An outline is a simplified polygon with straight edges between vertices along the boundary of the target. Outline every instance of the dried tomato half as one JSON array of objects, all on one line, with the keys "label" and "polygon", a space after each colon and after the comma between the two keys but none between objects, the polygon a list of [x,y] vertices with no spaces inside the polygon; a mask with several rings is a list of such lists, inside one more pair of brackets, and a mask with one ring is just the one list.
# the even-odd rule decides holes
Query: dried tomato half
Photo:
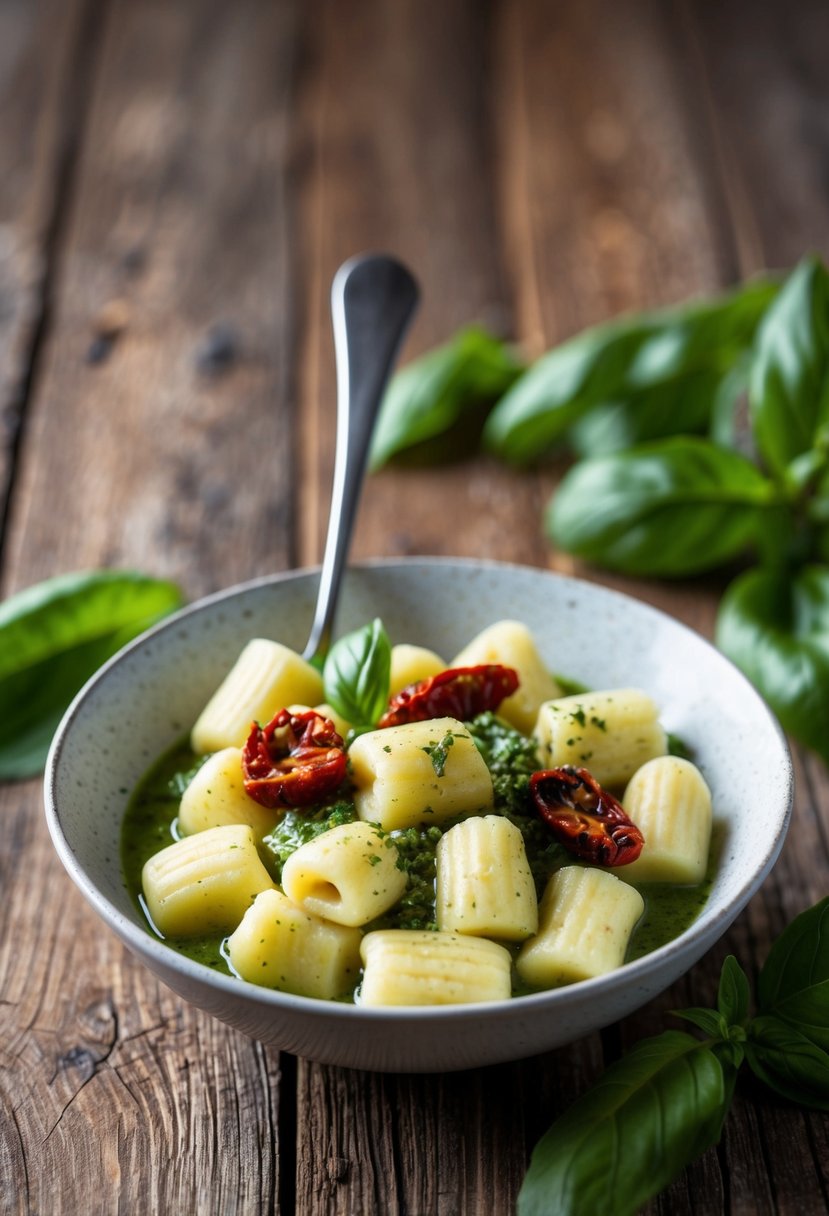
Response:
[{"label": "dried tomato half", "polygon": [[269,808],[308,806],[336,790],[344,779],[346,772],[346,758],[342,739],[332,722],[313,711],[293,713],[283,708],[265,728],[254,722],[243,750],[242,763],[245,790],[252,799]]},{"label": "dried tomato half", "polygon": [[514,669],[496,664],[448,669],[434,676],[410,685],[391,698],[388,708],[377,724],[381,728],[447,716],[467,721],[481,713],[497,709],[503,700],[516,691],[520,682]]},{"label": "dried tomato half", "polygon": [[633,862],[640,854],[644,841],[641,831],[629,818],[618,800],[602,788],[592,775],[584,768],[565,766],[534,773],[530,780],[530,792],[539,813],[551,828],[558,841],[569,851],[579,858],[599,865],[618,866]]}]

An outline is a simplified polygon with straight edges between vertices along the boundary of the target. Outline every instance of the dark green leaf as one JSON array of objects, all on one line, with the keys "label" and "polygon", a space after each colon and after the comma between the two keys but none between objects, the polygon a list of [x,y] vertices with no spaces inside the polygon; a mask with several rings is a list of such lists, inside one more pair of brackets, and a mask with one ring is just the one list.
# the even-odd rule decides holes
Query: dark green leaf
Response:
[{"label": "dark green leaf", "polygon": [[726,591],[719,607],[715,642],[745,673],[772,707],[784,728],[829,761],[829,567],[808,565],[792,576],[775,568],[749,570],[735,579]]},{"label": "dark green leaf", "polygon": [[518,380],[492,411],[484,430],[485,443],[494,453],[517,463],[533,462],[563,436],[571,426],[596,407],[605,407],[600,423],[580,439],[581,448],[599,443],[602,451],[629,442],[707,426],[718,381],[751,340],[759,320],[778,288],[769,280],[756,280],[717,300],[615,321],[586,331],[548,353]]},{"label": "dark green leaf", "polygon": [[718,1010],[729,1026],[742,1025],[748,1017],[750,997],[750,986],[746,975],[734,956],[729,955],[725,960],[721,971],[717,1004]]},{"label": "dark green leaf", "polygon": [[750,380],[750,403],[754,430],[760,452],[770,469],[782,474],[791,461],[817,444],[824,446],[829,439],[829,274],[817,258],[807,258],[795,268],[764,317],[757,338],[757,349]]},{"label": "dark green leaf", "polygon": [[372,623],[343,637],[334,645],[326,658],[323,671],[324,687],[326,701],[349,722],[357,727],[372,725],[379,719],[386,707],[389,695],[391,648],[388,637],[381,621],[376,618]]},{"label": "dark green leaf", "polygon": [[756,456],[748,415],[748,405],[747,394],[751,363],[750,353],[746,351],[736,361],[719,383],[714,398],[710,420],[709,435],[719,446],[735,449],[750,458]]},{"label": "dark green leaf", "polygon": [[484,428],[484,443],[494,454],[516,463],[532,463],[562,438],[568,428],[594,406],[616,399],[627,368],[644,340],[644,328],[634,321],[626,321],[586,331],[551,351],[536,362],[501,399],[490,415]]},{"label": "dark green leaf", "polygon": [[721,1063],[705,1044],[682,1032],[670,1032],[643,1041],[609,1068],[596,1085],[557,1120],[536,1146],[518,1201],[518,1216],[596,1216],[626,1216],[635,1212],[674,1179],[684,1167],[718,1139],[727,1108],[728,1088]]},{"label": "dark green leaf", "polygon": [[710,1038],[727,1038],[728,1024],[717,1011],[700,1007],[693,1007],[675,1011],[674,1015],[687,1021],[698,1027]]},{"label": "dark green leaf", "polygon": [[587,560],[632,574],[674,576],[689,574],[712,568],[739,554],[754,540],[759,527],[778,497],[777,488],[743,457],[700,438],[676,437],[575,465],[564,479],[549,507],[546,523],[551,538],[564,549]]},{"label": "dark green leaf", "polygon": [[723,373],[718,369],[705,368],[691,371],[670,388],[661,383],[633,392],[624,400],[594,407],[573,425],[568,437],[576,452],[586,457],[602,455],[656,439],[678,434],[701,434],[707,432]]},{"label": "dark green leaf", "polygon": [[806,1106],[829,1111],[829,1054],[813,1042],[793,1026],[773,1016],[767,1015],[753,1019],[749,1027],[749,1037],[745,1045],[746,1058],[754,1074],[776,1092],[790,1100]]},{"label": "dark green leaf", "polygon": [[374,435],[370,461],[371,468],[376,469],[401,453],[445,434],[458,423],[482,407],[487,410],[514,382],[524,368],[504,343],[479,328],[468,328],[461,331],[448,343],[412,362],[395,375],[385,396]]},{"label": "dark green leaf", "polygon": [[666,738],[668,754],[677,757],[694,761],[694,752],[684,739],[672,732],[667,732]]},{"label": "dark green leaf", "polygon": [[130,572],[97,571],[59,576],[24,590],[0,605],[0,779],[20,779],[41,772],[51,738],[70,701],[96,669],[130,639],[182,604],[181,592],[173,584]]},{"label": "dark green leaf", "polygon": [[758,1002],[761,1014],[772,1014],[793,1026],[809,1040],[825,1051],[829,1051],[829,896],[795,918],[774,943],[758,979]]}]

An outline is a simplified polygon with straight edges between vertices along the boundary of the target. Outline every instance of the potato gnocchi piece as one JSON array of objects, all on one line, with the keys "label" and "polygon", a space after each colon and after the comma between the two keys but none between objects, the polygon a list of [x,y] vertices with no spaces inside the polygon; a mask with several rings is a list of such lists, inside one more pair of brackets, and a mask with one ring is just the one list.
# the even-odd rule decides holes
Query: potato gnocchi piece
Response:
[{"label": "potato gnocchi piece", "polygon": [[628,784],[623,801],[624,809],[643,834],[645,843],[639,858],[627,867],[625,873],[632,881],[698,884],[704,880],[707,868],[712,826],[712,803],[709,789],[700,771],[688,760],[673,756],[663,756],[650,761],[637,770]]},{"label": "potato gnocchi piece", "polygon": [[355,739],[349,751],[350,774],[355,786],[354,800],[359,818],[378,825],[386,832],[427,823],[436,823],[467,812],[491,809],[493,802],[492,780],[484,760],[464,725],[454,718],[446,717],[410,723],[369,732]]},{"label": "potato gnocchi piece", "polygon": [[438,928],[443,931],[520,941],[535,933],[538,926],[538,905],[533,877],[527,859],[523,836],[517,826],[499,814],[466,819],[448,830],[438,843],[436,857],[436,913]]},{"label": "potato gnocchi piece", "polygon": [[335,999],[347,995],[353,988],[359,974],[361,930],[320,920],[295,906],[285,894],[273,888],[260,894],[228,940],[228,955],[234,968],[243,979],[258,985],[319,999]]},{"label": "potato gnocchi piece", "polygon": [[359,1003],[365,1006],[432,1005],[462,1004],[507,999],[511,994],[511,958],[506,948],[486,939],[426,930],[381,930],[366,934],[361,945],[364,974],[359,994]]},{"label": "potato gnocchi piece", "polygon": [[426,648],[404,643],[393,646],[391,650],[390,685],[389,696],[394,696],[409,685],[434,676],[446,669],[448,665],[438,654]]},{"label": "potato gnocchi piece", "polygon": [[407,875],[398,866],[399,853],[390,839],[381,835],[374,826],[360,822],[335,826],[297,849],[284,864],[282,871],[282,885],[287,896],[306,912],[341,925],[360,926],[383,914],[401,898],[407,886]]},{"label": "potato gnocchi piece", "polygon": [[520,682],[517,691],[502,702],[496,713],[523,733],[529,734],[535,725],[539,710],[543,703],[559,696],[560,689],[541,658],[530,630],[521,621],[503,620],[492,625],[480,633],[455,656],[450,665],[454,667],[496,663],[513,668],[517,672]]},{"label": "potato gnocchi piece", "polygon": [[518,973],[525,982],[537,988],[547,988],[598,976],[614,970],[622,965],[631,934],[645,907],[640,892],[616,876],[598,869],[567,866],[556,872],[548,881],[540,906],[538,934],[522,945],[516,961]]},{"label": "potato gnocchi piece", "polygon": [[272,829],[278,817],[278,812],[261,806],[245,793],[242,766],[242,751],[238,748],[225,748],[209,757],[199,769],[187,786],[179,805],[178,820],[179,829],[186,836],[212,828],[230,824],[248,824],[259,838]]},{"label": "potato gnocchi piece", "polygon": [[229,746],[242,747],[255,720],[264,726],[281,709],[296,701],[311,705],[323,700],[323,683],[319,672],[287,646],[266,639],[255,638],[246,645],[235,664],[200,715],[191,733],[191,746],[198,755],[213,752]]},{"label": "potato gnocchi piece", "polygon": [[637,689],[620,689],[579,694],[549,701],[541,706],[534,731],[542,767],[551,768],[567,765],[587,768],[601,785],[612,787],[624,785],[641,765],[667,751],[667,736],[658,719],[658,707],[646,693]]},{"label": "potato gnocchi piece", "polygon": [[226,825],[208,829],[173,843],[151,857],[142,870],[142,886],[148,910],[155,926],[163,936],[186,937],[235,929],[257,895],[274,885],[258,854],[252,828],[246,825]]}]

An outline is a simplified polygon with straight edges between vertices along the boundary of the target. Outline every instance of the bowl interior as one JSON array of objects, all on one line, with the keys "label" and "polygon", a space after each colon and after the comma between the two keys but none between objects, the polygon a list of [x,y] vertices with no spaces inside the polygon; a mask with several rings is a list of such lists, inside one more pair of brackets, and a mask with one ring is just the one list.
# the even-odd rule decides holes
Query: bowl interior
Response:
[{"label": "bowl interior", "polygon": [[[663,725],[688,743],[712,790],[715,818],[722,830],[721,856],[711,895],[700,917],[679,941],[688,943],[686,967],[723,931],[767,874],[782,844],[791,804],[791,767],[786,744],[773,717],[743,676],[701,637],[647,605],[599,587],[536,570],[497,564],[431,559],[370,563],[352,568],[346,578],[337,623],[340,634],[380,615],[392,639],[428,646],[449,659],[481,629],[501,618],[517,618],[528,624],[549,667],[596,689],[633,686],[645,689],[660,706]],[[131,945],[165,953],[167,968],[204,971],[204,985],[223,979],[173,954],[147,937],[124,884],[120,864],[120,827],[131,791],[159,754],[184,735],[249,638],[267,635],[301,651],[310,625],[318,578],[316,572],[301,572],[245,585],[193,605],[126,648],[91,681],[72,705],[56,737],[47,769],[46,800],[51,832],[66,867],[85,895]],[[677,942],[609,977],[615,986],[636,982],[660,967],[659,955],[676,954]],[[526,1000],[546,1008],[582,985]],[[291,1003],[279,994],[256,990],[253,999]],[[445,1017],[445,1011],[431,1010],[426,1017]]]}]

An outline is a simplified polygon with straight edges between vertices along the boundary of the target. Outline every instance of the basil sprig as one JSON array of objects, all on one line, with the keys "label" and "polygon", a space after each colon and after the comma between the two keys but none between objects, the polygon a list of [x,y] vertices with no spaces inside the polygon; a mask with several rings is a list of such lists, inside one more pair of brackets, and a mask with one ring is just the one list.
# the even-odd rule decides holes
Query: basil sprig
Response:
[{"label": "basil sprig", "polygon": [[[499,388],[495,378],[489,384],[491,409],[481,436],[488,451],[516,465],[533,463],[564,440],[578,456],[545,511],[545,531],[553,544],[587,561],[628,575],[676,578],[703,573],[737,561],[754,563],[726,591],[719,612],[716,641],[756,685],[786,729],[829,761],[829,273],[819,258],[807,257],[782,282],[760,277],[715,300],[621,319],[588,330],[555,348]],[[378,445],[375,462],[446,433],[481,398],[459,369],[469,366],[462,355],[468,333],[409,367],[395,389],[416,405],[396,410],[393,440]],[[497,360],[495,339],[487,339],[487,359]]]},{"label": "basil sprig", "polygon": [[719,1139],[741,1065],[745,1062],[759,1079],[783,1097],[817,1109],[829,1109],[829,897],[796,918],[773,946],[757,981],[757,1014],[750,1016],[751,993],[746,975],[732,956],[723,965],[716,1009],[691,1008],[677,1014],[702,1031],[706,1038],[673,1030],[643,1041],[609,1067],[597,1083],[552,1125],[536,1146],[518,1200],[518,1216],[585,1216],[600,1212],[613,1216],[631,1216],[679,1175],[686,1166]]},{"label": "basil sprig", "polygon": [[57,576],[22,591],[0,604],[0,781],[31,777],[42,771],[51,738],[70,701],[95,670],[129,640],[167,614],[182,606],[181,592],[174,584],[131,572],[101,570]]},{"label": "basil sprig", "polygon": [[778,288],[775,282],[760,278],[715,301],[625,319],[587,330],[541,358],[496,405],[485,425],[484,442],[493,453],[517,464],[536,463],[541,454],[566,436],[581,450],[606,451],[670,434],[701,432],[707,430],[719,384],[751,341],[760,320]]},{"label": "basil sprig", "polygon": [[390,681],[391,645],[381,620],[377,617],[372,623],[342,637],[333,645],[326,658],[323,670],[324,693],[326,701],[355,728],[365,728],[374,725],[387,707]]}]

